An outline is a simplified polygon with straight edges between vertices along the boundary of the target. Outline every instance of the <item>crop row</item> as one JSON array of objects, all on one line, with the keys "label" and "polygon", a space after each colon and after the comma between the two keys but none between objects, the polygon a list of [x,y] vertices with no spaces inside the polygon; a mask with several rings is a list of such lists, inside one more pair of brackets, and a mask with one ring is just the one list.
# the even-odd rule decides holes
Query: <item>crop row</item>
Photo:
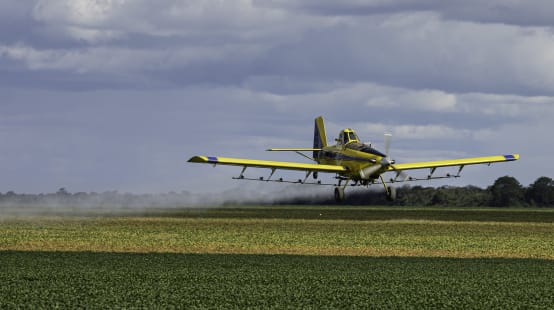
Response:
[{"label": "crop row", "polygon": [[547,308],[554,303],[552,289],[554,274],[554,262],[546,260],[506,259],[474,259],[298,256],[283,255],[145,254],[66,252],[9,252],[0,252],[0,308],[13,307],[71,307],[104,308],[129,307],[236,308],[254,307],[259,308],[370,308]]}]

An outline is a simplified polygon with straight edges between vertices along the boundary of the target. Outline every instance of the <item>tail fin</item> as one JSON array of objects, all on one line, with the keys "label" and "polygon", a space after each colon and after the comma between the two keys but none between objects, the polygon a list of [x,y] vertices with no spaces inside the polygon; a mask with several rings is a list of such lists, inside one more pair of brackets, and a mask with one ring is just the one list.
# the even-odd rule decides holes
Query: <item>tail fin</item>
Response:
[{"label": "tail fin", "polygon": [[[316,149],[320,149],[327,146],[327,141],[326,134],[323,117],[321,116],[320,116],[315,119],[314,135],[314,139],[313,148]],[[319,158],[320,152],[322,151],[314,151],[313,154],[313,158],[315,159]]]}]

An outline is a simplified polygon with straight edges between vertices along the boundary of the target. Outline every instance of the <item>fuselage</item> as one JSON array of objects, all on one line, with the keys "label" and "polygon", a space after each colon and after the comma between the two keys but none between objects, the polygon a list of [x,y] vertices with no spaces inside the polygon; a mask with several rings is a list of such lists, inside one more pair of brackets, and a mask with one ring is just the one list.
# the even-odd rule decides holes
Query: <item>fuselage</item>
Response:
[{"label": "fuselage", "polygon": [[[379,165],[386,160],[386,155],[367,144],[361,143],[353,130],[349,129],[344,129],[340,133],[335,145],[323,147],[321,152],[319,152],[319,157],[314,159],[320,164],[339,165],[347,167],[348,171],[342,175],[352,180],[375,179],[385,170],[383,165]],[[376,165],[380,167],[369,176],[359,173],[368,167]]]}]

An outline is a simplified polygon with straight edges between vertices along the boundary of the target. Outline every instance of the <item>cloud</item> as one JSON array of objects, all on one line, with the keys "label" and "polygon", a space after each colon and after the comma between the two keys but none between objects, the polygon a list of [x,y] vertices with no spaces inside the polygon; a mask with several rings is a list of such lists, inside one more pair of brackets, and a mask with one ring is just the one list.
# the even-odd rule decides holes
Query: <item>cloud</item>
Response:
[{"label": "cloud", "polygon": [[447,112],[456,110],[456,97],[455,95],[435,90],[430,90],[410,91],[399,89],[393,94],[385,94],[385,96],[368,96],[367,106],[376,107],[382,106],[383,107],[403,106],[407,108],[413,107],[419,109],[439,112],[440,111]]},{"label": "cloud", "polygon": [[507,118],[515,122],[520,122],[523,120],[536,120],[542,118],[552,112],[554,105],[554,97],[542,96],[530,96],[508,95],[473,93],[457,95],[459,103],[457,111],[474,115],[484,115],[488,117],[502,117]]},{"label": "cloud", "polygon": [[[492,24],[479,24],[464,22],[443,21],[432,13],[411,13],[368,18],[353,17],[348,24],[319,32],[312,32],[301,41],[273,49],[264,59],[268,63],[272,62],[274,66],[270,68],[274,73],[301,76],[305,78],[331,77],[335,80],[352,81],[378,81],[382,84],[412,88],[424,88],[460,92],[535,94],[551,95],[554,90],[549,82],[554,76],[547,68],[551,66],[550,50],[554,45],[549,32],[543,29],[536,29],[526,32],[517,27]],[[539,50],[538,57],[530,56],[533,49]]]},{"label": "cloud", "polygon": [[[249,1],[242,0],[236,1],[177,1],[165,0],[153,2],[144,0],[132,1],[103,0],[94,2],[83,0],[39,0],[33,10],[33,17],[49,26],[87,31],[92,29],[106,34],[115,33],[126,35],[134,33],[138,33],[150,36],[175,37],[187,37],[200,35],[207,36],[233,36],[238,40],[248,40],[273,33],[277,26],[277,33],[283,29],[279,26],[288,22],[289,16],[278,8],[256,7]],[[65,33],[77,39],[87,39],[71,31]]]},{"label": "cloud", "polygon": [[[73,82],[91,86],[89,77],[97,74],[107,82],[95,84],[100,88],[112,81],[118,87],[142,88],[146,84],[168,87],[182,87],[199,84],[212,84],[255,87],[278,92],[284,90],[266,86],[276,79],[298,81],[305,85],[363,82],[397,87],[428,90],[429,109],[452,109],[455,103],[433,91],[533,95],[554,95],[554,73],[550,69],[554,64],[554,44],[550,30],[546,28],[494,23],[479,23],[466,19],[444,19],[444,12],[455,7],[433,1],[418,3],[413,1],[327,2],[308,2],[300,7],[289,2],[273,2],[268,5],[255,1],[161,1],[97,1],[39,0],[32,8],[30,26],[19,41],[0,42],[0,62],[28,75],[30,81],[43,79],[41,74],[46,71],[52,76],[70,77]],[[378,14],[339,15],[341,8],[350,7],[385,8]],[[337,14],[313,14],[306,7],[326,7]],[[252,81],[261,81],[265,76],[274,79],[261,84]],[[122,76],[127,83],[121,84]]]},{"label": "cloud", "polygon": [[[112,47],[113,48],[99,47],[82,49],[60,50],[38,50],[31,47],[18,45],[14,46],[0,46],[0,54],[12,59],[22,61],[32,70],[60,70],[78,73],[96,72],[127,73],[146,71],[168,70],[193,64],[216,62],[221,61],[227,57],[231,57],[235,49],[223,47],[217,50],[198,46],[162,51],[156,51],[148,49],[136,49]],[[246,47],[240,52],[247,54]]]},{"label": "cloud", "polygon": [[[371,83],[341,83],[339,84],[327,84],[305,90],[299,93],[277,94],[270,92],[252,90],[243,92],[244,99],[268,103],[275,107],[279,112],[308,114],[314,111],[323,111],[330,115],[337,115],[338,120],[358,120],[367,116],[373,119],[411,119],[425,121],[425,115],[439,116],[432,121],[437,123],[446,122],[457,123],[457,117],[465,118],[465,123],[472,123],[471,118],[481,122],[488,121],[490,125],[499,122],[513,122],[525,120],[532,120],[549,113],[554,105],[554,97],[509,95],[480,93],[459,93],[428,89],[414,89],[382,85]],[[345,111],[355,111],[358,113],[340,113]]]},{"label": "cloud", "polygon": [[[538,167],[553,150],[545,140],[552,127],[550,118],[554,113],[554,44],[551,21],[552,3],[544,1],[482,1],[448,2],[435,0],[361,1],[172,1],[107,1],[55,0],[19,1],[9,0],[0,2],[0,136],[4,142],[0,151],[0,168],[5,176],[0,187],[19,190],[50,191],[72,184],[84,191],[114,189],[144,191],[181,190],[182,185],[200,190],[236,186],[227,179],[238,172],[232,167],[206,171],[206,167],[183,164],[190,155],[203,154],[299,161],[295,154],[266,153],[268,147],[303,147],[311,145],[314,117],[324,115],[330,141],[344,127],[356,128],[361,138],[382,146],[383,131],[393,131],[395,157],[405,161],[494,154],[504,150],[523,153],[516,174],[529,179],[549,170]],[[482,174],[466,182],[483,183]]]},{"label": "cloud", "polygon": [[305,1],[283,0],[274,0],[272,1],[258,1],[258,5],[264,5],[283,8],[293,11],[299,10],[310,14],[323,15],[348,15],[353,16],[390,14],[412,12],[434,12],[447,19],[485,23],[495,23],[525,26],[552,26],[554,23],[551,17],[554,13],[554,4],[548,0],[511,1],[501,0],[492,0],[485,2],[477,0],[459,1],[424,0],[370,0],[366,1],[352,0],[339,1],[325,0],[309,0]]},{"label": "cloud", "polygon": [[363,126],[356,126],[364,131],[377,134],[386,132],[393,131],[395,136],[401,139],[423,139],[421,140],[429,139],[433,139],[435,140],[440,139],[459,140],[463,138],[473,138],[473,134],[478,134],[478,131],[476,131],[465,129],[456,129],[443,125],[439,125],[435,124],[431,125],[400,125],[394,126],[391,131],[390,125],[379,123],[373,123]]},{"label": "cloud", "polygon": [[485,23],[493,23],[508,24],[524,26],[543,26],[550,27],[554,26],[554,22],[551,17],[554,13],[554,5],[551,1],[545,0],[517,1],[509,1],[497,0],[484,2],[476,0],[459,2],[447,4],[443,3],[441,12],[445,18],[471,21]]}]

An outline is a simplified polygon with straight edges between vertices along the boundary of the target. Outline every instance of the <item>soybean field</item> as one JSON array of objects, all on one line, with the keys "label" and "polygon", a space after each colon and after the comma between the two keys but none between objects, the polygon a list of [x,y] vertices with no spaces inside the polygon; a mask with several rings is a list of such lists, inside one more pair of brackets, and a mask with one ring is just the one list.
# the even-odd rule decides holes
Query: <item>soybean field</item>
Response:
[{"label": "soybean field", "polygon": [[244,308],[519,308],[550,308],[554,300],[554,211],[539,209],[469,209],[313,206],[228,206],[209,208],[184,208],[133,212],[82,214],[55,214],[4,216],[0,220],[0,307],[74,307],[101,308],[111,307]]}]

